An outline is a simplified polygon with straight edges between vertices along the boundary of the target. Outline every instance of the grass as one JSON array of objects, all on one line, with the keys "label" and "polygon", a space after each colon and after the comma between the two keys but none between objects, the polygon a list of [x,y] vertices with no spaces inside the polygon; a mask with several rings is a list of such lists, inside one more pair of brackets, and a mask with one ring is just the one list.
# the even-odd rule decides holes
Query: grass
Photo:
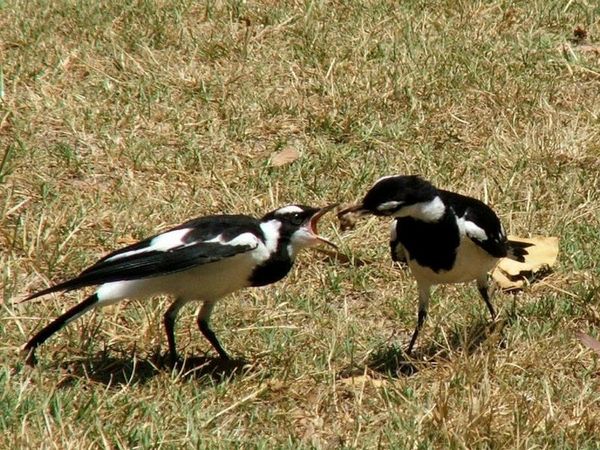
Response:
[{"label": "grass", "polygon": [[[600,205],[600,60],[598,46],[600,9],[591,2],[547,1],[325,2],[158,1],[90,2],[36,0],[0,2],[0,249],[2,314],[0,319],[0,448],[233,448],[380,448],[598,448],[599,404],[598,358],[574,337],[578,330],[597,337],[600,324],[598,300]],[[35,329],[83,297],[75,292],[16,307],[10,300],[73,275],[109,251],[194,216],[233,211],[258,215],[290,201],[316,205],[357,200],[377,177],[392,173],[420,173],[440,186],[482,198],[494,206],[509,231],[519,235],[560,235],[562,252],[553,274],[516,295],[496,294],[501,326],[491,330],[484,305],[472,285],[438,288],[411,367],[401,358],[416,319],[416,288],[409,275],[389,262],[385,221],[367,220],[352,232],[341,234],[332,220],[321,229],[339,242],[350,263],[332,261],[315,252],[304,252],[289,278],[269,288],[239,292],[218,304],[212,322],[226,349],[251,364],[245,372],[214,371],[213,353],[195,327],[193,307],[184,310],[176,332],[182,351],[192,362],[181,370],[167,370],[159,363],[166,346],[161,320],[168,299],[117,305],[79,319],[39,349],[40,365],[32,371],[23,366],[18,350]],[[268,163],[274,153],[292,146],[302,155],[290,165],[275,168]],[[576,27],[588,31],[585,43],[573,40]]]}]

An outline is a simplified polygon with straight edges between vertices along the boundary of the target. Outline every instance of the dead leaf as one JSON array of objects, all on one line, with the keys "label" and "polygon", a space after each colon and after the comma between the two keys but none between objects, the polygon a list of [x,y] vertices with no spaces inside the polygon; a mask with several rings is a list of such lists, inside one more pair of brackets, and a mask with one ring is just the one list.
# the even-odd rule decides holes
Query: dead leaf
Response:
[{"label": "dead leaf", "polygon": [[287,147],[273,155],[270,162],[271,166],[276,167],[284,166],[293,162],[299,158],[300,156],[299,152],[295,149],[291,147]]},{"label": "dead leaf", "polygon": [[528,253],[525,257],[525,262],[520,262],[505,258],[501,259],[491,275],[502,290],[512,290],[522,288],[542,273],[548,271],[556,262],[558,254],[559,240],[557,237],[544,237],[524,238],[513,236],[509,236],[509,240],[511,240],[533,244],[527,248]]},{"label": "dead leaf", "polygon": [[599,356],[600,354],[600,342],[594,338],[582,332],[577,332],[576,335],[584,345],[596,352]]},{"label": "dead leaf", "polygon": [[119,237],[117,241],[117,244],[121,246],[128,246],[137,243],[139,240],[130,235],[126,235],[126,236]]}]

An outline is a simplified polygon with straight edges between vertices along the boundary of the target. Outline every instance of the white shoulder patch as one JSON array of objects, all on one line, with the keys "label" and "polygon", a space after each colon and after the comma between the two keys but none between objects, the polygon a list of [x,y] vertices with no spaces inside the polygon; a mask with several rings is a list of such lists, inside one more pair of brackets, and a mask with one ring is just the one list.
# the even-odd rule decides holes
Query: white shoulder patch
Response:
[{"label": "white shoulder patch", "polygon": [[436,196],[433,200],[429,202],[425,202],[422,208],[422,213],[423,217],[430,221],[436,221],[440,219],[444,215],[445,211],[445,206],[440,197]]},{"label": "white shoulder patch", "polygon": [[279,208],[275,211],[275,215],[284,214],[295,213],[299,213],[303,212],[302,208],[299,207],[295,205],[290,205]]},{"label": "white shoulder patch", "polygon": [[405,207],[392,214],[395,217],[410,217],[427,222],[435,222],[442,218],[446,210],[446,206],[438,195],[433,200],[416,203]]}]

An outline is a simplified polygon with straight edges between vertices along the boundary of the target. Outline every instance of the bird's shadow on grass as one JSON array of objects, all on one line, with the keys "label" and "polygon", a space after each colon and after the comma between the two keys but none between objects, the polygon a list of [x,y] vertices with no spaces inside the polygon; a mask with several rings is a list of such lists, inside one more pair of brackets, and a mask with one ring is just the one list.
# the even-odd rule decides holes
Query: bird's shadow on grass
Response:
[{"label": "bird's shadow on grass", "polygon": [[245,374],[250,370],[250,366],[245,360],[239,359],[226,360],[201,356],[193,356],[182,359],[174,363],[159,354],[154,354],[144,358],[138,358],[134,355],[129,355],[117,357],[109,355],[105,352],[101,352],[91,358],[67,360],[60,364],[61,369],[68,374],[60,384],[60,387],[68,387],[83,378],[112,387],[120,387],[128,385],[145,384],[158,375],[167,373],[176,378],[187,380],[192,379],[208,381],[219,383]]},{"label": "bird's shadow on grass", "polygon": [[482,319],[474,322],[465,329],[455,330],[451,332],[444,344],[432,341],[426,347],[419,347],[417,341],[417,346],[410,356],[406,354],[404,344],[394,343],[385,343],[373,350],[367,359],[363,368],[356,367],[346,370],[350,375],[363,373],[365,369],[375,375],[397,378],[412,376],[424,368],[430,368],[442,363],[450,361],[455,354],[460,352],[464,354],[470,355],[485,347],[495,346],[502,348],[506,346],[503,331],[509,320],[503,319],[493,322]]}]

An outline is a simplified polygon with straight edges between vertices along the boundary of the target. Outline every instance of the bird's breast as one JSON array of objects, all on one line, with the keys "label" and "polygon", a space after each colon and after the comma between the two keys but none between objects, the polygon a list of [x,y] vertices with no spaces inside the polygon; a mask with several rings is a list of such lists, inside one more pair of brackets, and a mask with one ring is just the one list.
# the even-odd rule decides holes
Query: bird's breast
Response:
[{"label": "bird's breast", "polygon": [[413,259],[409,260],[409,266],[415,278],[420,282],[424,282],[428,284],[436,284],[459,283],[473,281],[486,275],[494,267],[498,260],[482,249],[474,243],[467,237],[462,237],[460,245],[455,249],[454,261],[451,268],[444,270],[434,270],[430,267],[422,265]]},{"label": "bird's breast", "polygon": [[285,257],[273,257],[255,268],[252,272],[250,279],[251,285],[256,287],[263,286],[279,281],[287,275],[293,266],[293,260]]}]

